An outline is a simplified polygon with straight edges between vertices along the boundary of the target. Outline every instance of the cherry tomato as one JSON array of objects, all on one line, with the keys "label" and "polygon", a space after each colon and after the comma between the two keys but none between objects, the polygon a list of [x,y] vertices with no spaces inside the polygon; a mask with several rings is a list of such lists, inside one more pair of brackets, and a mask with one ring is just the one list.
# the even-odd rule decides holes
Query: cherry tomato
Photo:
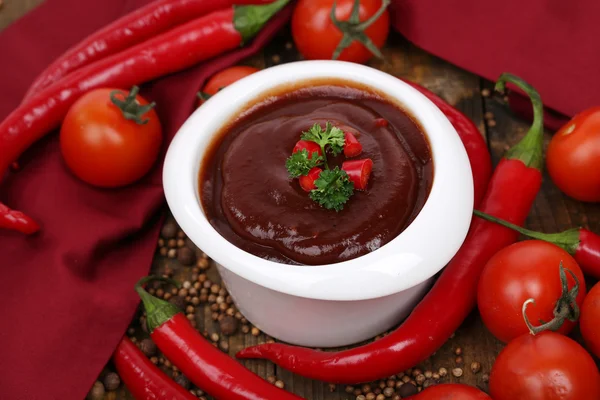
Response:
[{"label": "cherry tomato", "polygon": [[554,135],[547,150],[547,166],[550,176],[559,189],[569,196],[580,201],[593,202],[600,202],[600,107],[593,107],[577,115]]},{"label": "cherry tomato", "polygon": [[299,179],[299,183],[303,190],[309,192],[316,188],[315,182],[319,177],[322,171],[322,169],[318,167],[315,167],[310,170],[308,174],[300,177]]},{"label": "cherry tomato", "polygon": [[198,107],[206,101],[205,97],[209,97],[215,94],[223,88],[247,76],[259,71],[259,69],[248,66],[235,66],[224,69],[211,77],[201,90],[199,98]]},{"label": "cherry tomato", "polygon": [[345,142],[343,151],[345,156],[350,158],[351,157],[355,157],[359,155],[362,151],[362,145],[352,133],[346,130],[344,133],[345,138]]},{"label": "cherry tomato", "polygon": [[525,334],[510,342],[498,356],[490,373],[490,395],[495,400],[595,400],[600,399],[600,375],[593,359],[580,345],[573,340],[565,336],[554,332],[547,331],[537,335]]},{"label": "cherry tomato", "polygon": [[321,156],[322,155],[322,151],[320,146],[316,143],[311,141],[299,140],[296,144],[293,149],[293,153],[295,153],[304,149],[306,149],[309,155],[309,158],[312,158],[313,153],[316,152]]},{"label": "cherry tomato", "polygon": [[[522,313],[522,308],[525,301],[531,298],[535,300],[535,304],[530,304],[527,308],[527,315],[532,325],[539,325],[541,320],[547,322],[553,319],[553,311],[562,293],[560,274],[560,262],[565,269],[569,290],[575,285],[575,281],[568,271],[572,271],[578,279],[580,286],[576,301],[580,307],[583,302],[586,291],[583,273],[574,259],[564,250],[552,244],[538,240],[526,240],[512,245],[496,253],[487,263],[480,279],[478,289],[478,305],[481,316],[486,327],[500,340],[506,342],[528,332]],[[565,334],[571,331],[575,324],[566,319],[559,332]]]},{"label": "cherry tomato", "polygon": [[[292,17],[292,35],[297,48],[305,59],[331,59],[336,48],[342,39],[343,34],[333,23],[330,17],[331,11],[335,1],[337,19],[345,21],[349,19],[354,2],[354,0],[299,0]],[[376,47],[380,48],[384,44],[389,32],[389,14],[387,10],[369,27],[364,31]],[[355,40],[350,46],[343,50],[338,59],[344,61],[363,63],[369,60],[374,55],[362,44]],[[361,22],[367,20],[376,13],[382,4],[382,0],[360,0],[359,17]]]},{"label": "cherry tomato", "polygon": [[493,400],[487,394],[474,387],[462,384],[440,384],[429,387],[417,395],[413,400]]},{"label": "cherry tomato", "polygon": [[598,357],[600,357],[600,283],[597,283],[590,291],[586,297],[581,309],[580,324],[580,329],[586,344],[589,350]]},{"label": "cherry tomato", "polygon": [[366,190],[373,165],[373,161],[370,159],[362,159],[356,160],[346,161],[342,163],[342,168],[347,174],[350,180],[354,185],[355,190]]},{"label": "cherry tomato", "polygon": [[137,108],[148,105],[147,101],[137,94],[137,87],[128,95],[126,91],[114,89],[100,89],[91,91],[80,98],[70,109],[63,122],[60,133],[61,152],[67,165],[77,177],[90,184],[101,187],[118,187],[130,184],[145,175],[156,161],[162,143],[162,128],[156,113],[152,108],[142,115],[138,122],[126,119],[122,110],[111,99],[111,93],[115,93],[118,102],[124,102],[126,98],[130,98],[130,107]]}]

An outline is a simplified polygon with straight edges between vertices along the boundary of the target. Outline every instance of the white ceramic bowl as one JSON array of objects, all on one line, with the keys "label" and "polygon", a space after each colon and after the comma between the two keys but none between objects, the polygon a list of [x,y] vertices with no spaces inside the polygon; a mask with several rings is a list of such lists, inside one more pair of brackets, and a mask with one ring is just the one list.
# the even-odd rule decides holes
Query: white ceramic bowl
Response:
[{"label": "white ceramic bowl", "polygon": [[[426,292],[432,279],[456,253],[465,238],[470,223],[473,205],[473,183],[468,157],[460,139],[451,124],[435,105],[417,91],[397,78],[366,66],[336,61],[303,61],[269,68],[241,80],[222,90],[191,115],[172,141],[167,153],[163,174],[166,198],[176,220],[191,240],[216,262],[220,273],[238,308],[249,321],[268,334],[283,341],[306,346],[329,347],[351,344],[370,338],[392,327],[407,315]],[[397,237],[377,250],[355,259],[335,264],[318,266],[291,266],[268,261],[241,250],[223,238],[206,219],[199,200],[198,185],[199,167],[210,142],[223,126],[260,95],[284,84],[321,78],[336,78],[368,86],[396,101],[418,121],[429,139],[434,163],[434,178],[430,194],[422,210],[410,225]]]}]

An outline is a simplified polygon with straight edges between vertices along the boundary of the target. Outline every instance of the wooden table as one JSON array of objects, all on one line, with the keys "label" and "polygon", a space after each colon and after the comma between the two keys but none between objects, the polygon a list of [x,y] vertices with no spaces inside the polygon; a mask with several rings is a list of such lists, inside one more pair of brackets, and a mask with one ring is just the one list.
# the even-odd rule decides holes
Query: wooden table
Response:
[{"label": "wooden table", "polygon": [[[483,96],[482,93],[492,91],[492,84],[470,73],[456,67],[415,47],[397,34],[392,33],[384,50],[384,60],[371,60],[370,65],[389,73],[416,81],[435,92],[460,109],[473,120],[487,140],[495,164],[507,149],[522,137],[529,125],[513,116],[501,97]],[[442,381],[467,383],[487,390],[486,376],[502,346],[484,327],[475,311],[446,345],[419,367],[435,371],[441,367],[449,370],[459,366],[465,371],[461,378],[453,377],[451,373]],[[526,224],[532,229],[553,232],[580,225],[586,226],[600,233],[600,206],[584,204],[569,199],[557,189],[546,174],[541,192],[538,197]],[[275,375],[284,382],[286,389],[311,400],[336,400],[355,399],[354,395],[346,393],[344,385],[339,385],[331,392],[328,384],[301,378],[264,361],[245,361],[246,366],[263,377]],[[286,30],[268,45],[262,54],[247,60],[246,64],[262,68],[299,59],[297,52],[293,49],[290,33]],[[4,0],[4,7],[0,9],[0,30],[43,0]],[[264,335],[255,336],[239,333],[229,338],[229,353],[232,355],[241,348],[266,341]],[[175,275],[179,278],[189,277],[191,269],[180,266],[175,260],[157,256],[154,263],[154,269],[161,269],[168,265],[175,270]],[[218,331],[218,325],[211,320],[208,308],[204,311],[197,312],[199,330]],[[124,388],[107,394],[106,399],[130,399]],[[462,350],[463,363],[457,366],[455,351],[459,346]],[[472,362],[481,362],[481,372],[472,373],[470,367]],[[216,282],[219,278],[212,267],[209,271],[209,278]],[[551,136],[547,132],[546,143]]]}]

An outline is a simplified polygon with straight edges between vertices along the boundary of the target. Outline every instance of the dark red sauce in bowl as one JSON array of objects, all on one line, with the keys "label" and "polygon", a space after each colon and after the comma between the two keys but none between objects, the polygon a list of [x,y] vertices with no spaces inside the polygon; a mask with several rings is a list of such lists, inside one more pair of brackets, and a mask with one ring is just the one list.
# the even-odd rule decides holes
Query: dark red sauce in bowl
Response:
[{"label": "dark red sauce in bowl", "polygon": [[[209,148],[200,168],[199,184],[202,207],[211,225],[227,240],[247,252],[272,261],[293,264],[318,265],[335,263],[355,258],[378,249],[400,234],[420,212],[428,196],[433,180],[433,163],[428,142],[420,127],[400,106],[377,94],[352,85],[353,84],[316,84],[284,91],[259,101],[246,110],[240,117],[225,127]],[[288,174],[285,163],[301,134],[316,123],[325,125],[326,121],[354,133],[364,148],[360,158],[372,158],[373,167],[367,190],[355,192],[341,211],[326,210],[313,201]],[[344,156],[329,157],[330,166],[341,165]],[[388,122],[386,127],[381,122],[382,118]]]}]

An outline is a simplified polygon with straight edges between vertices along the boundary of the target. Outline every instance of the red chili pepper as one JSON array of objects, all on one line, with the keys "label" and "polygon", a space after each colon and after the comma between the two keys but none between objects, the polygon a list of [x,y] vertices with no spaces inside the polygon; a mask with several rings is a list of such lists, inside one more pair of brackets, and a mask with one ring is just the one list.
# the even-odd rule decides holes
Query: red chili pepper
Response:
[{"label": "red chili pepper", "polygon": [[528,237],[545,241],[553,244],[563,249],[573,256],[580,266],[585,274],[589,275],[596,278],[600,278],[600,236],[586,229],[580,228],[576,228],[557,233],[542,233],[523,228],[506,221],[487,214],[475,209],[474,214],[479,217],[514,230]]},{"label": "red chili pepper", "polygon": [[345,156],[349,158],[358,156],[362,151],[362,145],[357,139],[351,132],[346,131],[344,132],[345,142],[343,150]]},{"label": "red chili pepper", "polygon": [[213,397],[225,400],[302,400],[302,398],[278,388],[251,372],[234,359],[218,350],[196,331],[179,309],[170,303],[152,296],[141,287],[149,281],[154,280],[172,281],[163,278],[145,277],[140,280],[135,288],[141,299],[147,314],[147,325],[152,339],[160,350],[190,381]]},{"label": "red chili pepper", "polygon": [[373,165],[373,161],[368,158],[366,159],[344,161],[342,165],[342,168],[347,174],[350,180],[354,185],[355,190],[366,190]]},{"label": "red chili pepper", "polygon": [[424,95],[437,106],[448,119],[454,127],[459,135],[464,145],[470,161],[474,182],[474,189],[475,207],[477,207],[485,195],[488,182],[492,173],[492,166],[490,154],[488,150],[486,142],[476,126],[470,119],[461,112],[427,89],[413,82],[402,79],[406,83],[410,85]]},{"label": "red chili pepper", "polygon": [[31,234],[37,232],[40,228],[38,224],[32,219],[26,215],[19,211],[9,209],[8,207],[1,203],[0,204],[0,228],[10,229],[18,231],[27,234]]},{"label": "red chili pepper", "polygon": [[[111,55],[115,54],[132,46],[145,41],[176,26],[212,12],[248,1],[230,0],[157,0],[130,13],[91,34],[82,41],[69,49],[42,72],[33,83],[25,96],[25,101],[37,93],[76,70]],[[263,1],[255,1],[259,3]]]},{"label": "red chili pepper", "polygon": [[[378,118],[376,119],[375,120],[375,125],[379,127],[386,127],[390,124],[389,123],[386,119],[382,118]],[[416,86],[416,84],[412,84],[411,82],[411,84]]]},{"label": "red chili pepper", "polygon": [[308,174],[300,177],[299,179],[299,183],[303,190],[309,192],[314,189],[316,189],[315,181],[318,179],[322,171],[322,169],[318,167],[315,167],[310,170]]},{"label": "red chili pepper", "polygon": [[322,156],[322,152],[321,148],[317,143],[310,141],[301,140],[296,143],[296,144],[293,150],[293,154],[304,149],[306,149],[309,155],[309,158],[312,158],[312,153],[317,152],[319,156]]},{"label": "red chili pepper", "polygon": [[128,337],[123,337],[114,353],[112,358],[117,371],[121,379],[136,400],[199,400],[194,396],[171,379],[148,359]]},{"label": "red chili pepper", "polygon": [[[424,360],[440,348],[460,325],[476,304],[477,285],[484,265],[496,252],[516,241],[518,233],[503,227],[474,217],[467,237],[461,248],[444,270],[430,291],[402,324],[393,332],[381,339],[363,346],[336,352],[323,352],[276,343],[250,347],[238,353],[239,358],[265,358],[299,375],[335,383],[352,383],[370,381],[390,376],[415,365]],[[543,107],[538,93],[521,79],[504,73],[495,86],[499,90],[503,90],[507,81],[513,83],[530,95],[534,106],[535,118],[532,126],[521,142],[508,151],[495,170],[480,208],[486,212],[520,224],[524,222],[541,184],[543,124],[542,119]]]},{"label": "red chili pepper", "polygon": [[[90,90],[102,87],[112,87],[126,89],[161,76],[187,68],[199,62],[236,48],[254,36],[272,16],[287,4],[289,0],[278,0],[271,4],[256,6],[238,6],[214,12],[151,39],[143,43],[82,68],[41,92],[11,113],[0,125],[0,178],[12,162],[33,143],[59,125],[73,103]],[[8,223],[5,227],[12,228]]]}]

